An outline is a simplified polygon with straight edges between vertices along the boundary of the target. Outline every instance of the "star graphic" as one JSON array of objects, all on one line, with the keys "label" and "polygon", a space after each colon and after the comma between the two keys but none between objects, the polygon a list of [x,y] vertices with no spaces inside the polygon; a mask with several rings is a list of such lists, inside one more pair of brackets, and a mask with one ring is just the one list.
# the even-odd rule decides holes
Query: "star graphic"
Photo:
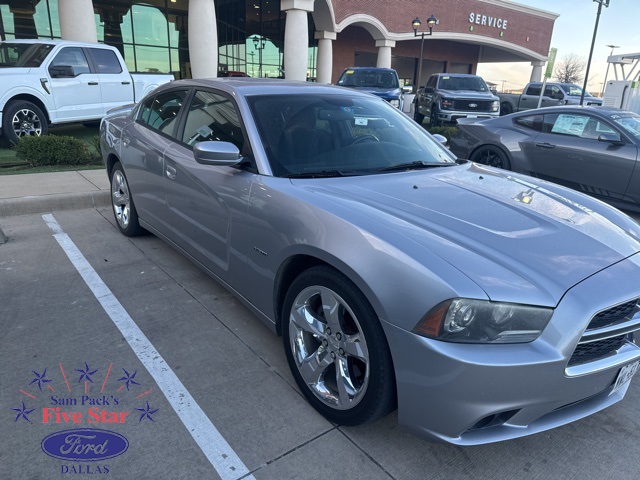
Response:
[{"label": "star graphic", "polygon": [[139,422],[140,422],[145,418],[147,418],[153,422],[154,422],[152,415],[156,413],[159,409],[151,410],[148,401],[146,403],[146,407],[144,408],[137,408],[138,411],[143,412],[140,417]]},{"label": "star graphic", "polygon": [[118,379],[117,381],[125,381],[125,384],[128,392],[130,388],[130,384],[135,385],[140,385],[139,383],[133,380],[137,373],[137,370],[132,373],[134,374],[130,374],[123,368],[121,369],[125,372],[125,376]]},{"label": "star graphic", "polygon": [[23,400],[22,404],[22,408],[15,408],[11,409],[19,413],[16,417],[15,421],[16,423],[20,417],[24,418],[27,422],[32,423],[28,418],[28,415],[36,409],[27,410]]},{"label": "star graphic", "polygon": [[46,377],[46,367],[45,369],[41,375],[36,372],[37,371],[32,371],[33,374],[34,372],[35,378],[28,384],[31,385],[37,383],[39,390],[42,391],[42,384],[45,383],[52,382],[50,381],[52,380],[44,378]]},{"label": "star graphic", "polygon": [[81,374],[79,378],[78,383],[81,383],[82,380],[85,379],[92,383],[94,383],[91,378],[90,376],[96,373],[99,370],[90,371],[90,370],[87,363],[85,361],[85,370],[79,369],[75,369],[75,371]]}]

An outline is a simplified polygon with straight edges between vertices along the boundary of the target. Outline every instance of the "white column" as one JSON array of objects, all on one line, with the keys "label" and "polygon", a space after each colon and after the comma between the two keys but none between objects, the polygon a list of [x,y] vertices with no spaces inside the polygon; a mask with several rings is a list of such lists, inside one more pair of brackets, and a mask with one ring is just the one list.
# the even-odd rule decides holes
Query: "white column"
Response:
[{"label": "white column", "polygon": [[97,33],[94,15],[92,0],[59,0],[58,4],[58,8],[61,37],[64,40],[68,40],[92,43],[97,43]]},{"label": "white column", "polygon": [[380,68],[391,68],[391,62],[392,58],[391,51],[392,47],[395,47],[396,43],[395,41],[385,40],[376,40],[375,45],[378,49],[377,64],[376,66]]},{"label": "white column", "polygon": [[332,52],[332,42],[337,38],[337,34],[335,32],[323,31],[315,31],[315,37],[318,41],[318,49],[316,71],[316,82],[321,83],[330,84],[332,75],[332,65],[333,61]]},{"label": "white column", "polygon": [[217,24],[215,10],[214,0],[189,0],[188,15],[188,36],[191,73],[193,78],[211,78],[217,76],[218,66],[218,47]]},{"label": "white column", "polygon": [[537,61],[533,61],[535,62],[531,62],[532,68],[532,70],[530,78],[530,82],[540,82],[542,79],[543,67],[545,63],[546,62]]},{"label": "white column", "polygon": [[285,34],[284,45],[284,62],[285,78],[288,80],[306,80],[308,61],[308,13],[313,11],[314,0],[281,0],[281,10],[286,12]]}]

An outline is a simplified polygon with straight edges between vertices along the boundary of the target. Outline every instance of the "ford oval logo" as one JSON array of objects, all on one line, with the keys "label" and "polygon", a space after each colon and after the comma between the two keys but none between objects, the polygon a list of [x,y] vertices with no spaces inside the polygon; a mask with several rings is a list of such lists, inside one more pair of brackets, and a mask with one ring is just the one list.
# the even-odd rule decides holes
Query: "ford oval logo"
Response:
[{"label": "ford oval logo", "polygon": [[469,106],[471,108],[476,108],[478,105],[474,103],[470,103]]},{"label": "ford oval logo", "polygon": [[41,445],[43,451],[50,456],[61,460],[82,462],[85,461],[100,461],[116,457],[123,453],[128,449],[129,443],[125,437],[119,434],[109,431],[97,429],[75,429],[71,430],[60,431],[49,435],[42,440]]}]

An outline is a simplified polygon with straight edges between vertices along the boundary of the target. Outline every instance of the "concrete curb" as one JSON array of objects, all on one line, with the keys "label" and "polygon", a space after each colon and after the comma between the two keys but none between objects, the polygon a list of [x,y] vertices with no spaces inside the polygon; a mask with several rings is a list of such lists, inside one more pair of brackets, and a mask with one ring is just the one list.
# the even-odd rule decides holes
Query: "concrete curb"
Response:
[{"label": "concrete curb", "polygon": [[43,213],[62,210],[72,210],[107,207],[110,206],[110,192],[107,190],[98,190],[100,191],[91,192],[29,196],[18,198],[0,199],[0,218],[12,216]]}]

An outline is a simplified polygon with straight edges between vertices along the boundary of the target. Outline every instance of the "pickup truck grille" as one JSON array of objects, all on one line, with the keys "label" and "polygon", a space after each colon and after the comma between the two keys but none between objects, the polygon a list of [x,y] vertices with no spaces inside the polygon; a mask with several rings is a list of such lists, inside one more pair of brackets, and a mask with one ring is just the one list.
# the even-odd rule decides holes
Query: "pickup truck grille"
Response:
[{"label": "pickup truck grille", "polygon": [[490,112],[493,101],[489,100],[453,100],[453,110],[467,111]]}]

